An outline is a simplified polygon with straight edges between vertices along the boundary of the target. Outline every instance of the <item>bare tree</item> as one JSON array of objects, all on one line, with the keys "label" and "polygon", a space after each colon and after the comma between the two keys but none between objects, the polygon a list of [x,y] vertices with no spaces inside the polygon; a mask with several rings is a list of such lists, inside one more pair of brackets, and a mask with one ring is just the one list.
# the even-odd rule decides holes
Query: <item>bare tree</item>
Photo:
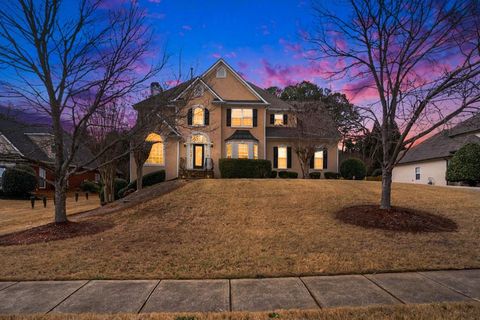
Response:
[{"label": "bare tree", "polygon": [[303,178],[309,178],[309,170],[313,158],[316,151],[322,151],[327,148],[329,144],[338,142],[339,132],[328,112],[321,101],[314,101],[310,102],[294,102],[291,111],[294,116],[296,126],[292,129],[294,132],[293,145],[293,149],[299,160]]},{"label": "bare tree", "polygon": [[[97,110],[108,107],[112,102],[127,99],[162,68],[164,60],[157,66],[138,72],[144,67],[151,40],[151,29],[145,24],[145,15],[133,2],[120,6],[117,11],[101,9],[102,0],[78,0],[76,9],[66,8],[60,0],[13,0],[2,4],[0,11],[0,67],[4,67],[14,75],[11,79],[2,81],[1,85],[6,94],[27,106],[47,115],[51,120],[54,139],[55,211],[55,223],[67,222],[66,209],[66,193],[68,176],[95,162],[105,150],[99,151],[94,158],[80,164],[74,164],[74,160],[88,126],[90,118]],[[70,126],[71,143],[65,144],[65,122]]]},{"label": "bare tree", "polygon": [[[393,168],[402,157],[402,150],[408,150],[415,142],[443,126],[462,113],[467,112],[478,106],[480,99],[480,61],[479,57],[480,21],[479,1],[473,0],[349,0],[347,7],[342,9],[350,14],[339,15],[319,5],[315,7],[318,18],[318,29],[310,39],[319,54],[317,58],[336,62],[329,75],[333,79],[344,79],[358,83],[358,90],[371,89],[378,95],[378,101],[363,108],[372,120],[380,123],[382,150],[382,182],[381,209],[391,209],[391,188]],[[401,137],[397,139],[393,133],[396,127],[400,128]]]}]

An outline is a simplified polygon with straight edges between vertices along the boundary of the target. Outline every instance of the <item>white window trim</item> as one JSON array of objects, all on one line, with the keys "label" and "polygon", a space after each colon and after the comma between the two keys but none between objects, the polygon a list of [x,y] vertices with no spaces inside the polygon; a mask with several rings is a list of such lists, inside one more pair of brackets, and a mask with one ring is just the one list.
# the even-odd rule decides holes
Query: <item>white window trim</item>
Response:
[{"label": "white window trim", "polygon": [[[225,67],[223,66],[219,66],[221,67],[217,68],[216,73],[216,78],[226,78],[227,76],[227,71]],[[223,71],[223,72],[221,75],[220,72],[221,72]]]},{"label": "white window trim", "polygon": [[[324,166],[323,168],[324,163],[323,161],[325,161],[324,154],[324,149],[317,149],[314,154],[313,160],[314,162],[314,166],[313,170],[316,171],[320,171],[324,170]],[[315,155],[317,152],[321,152],[322,154],[322,159],[323,159],[322,163],[322,167],[320,168],[316,168],[315,165]]]},{"label": "white window trim", "polygon": [[[414,172],[415,178],[414,176],[415,180],[416,181],[421,181],[421,167],[415,167]],[[417,180],[417,170],[418,168],[418,173],[419,177]]]},{"label": "white window trim", "polygon": [[[231,127],[234,128],[253,128],[253,108],[231,108],[232,112],[231,117]],[[242,112],[242,121],[243,123],[244,115],[243,117],[244,110],[251,110],[252,114],[252,124],[250,125],[233,125],[233,110],[241,110]]]},{"label": "white window trim", "polygon": [[[163,152],[163,163],[159,164],[155,163],[149,163],[145,162],[143,166],[146,167],[165,167],[166,159],[166,142],[165,138],[161,135],[157,133],[161,138],[162,139],[161,144],[162,142]],[[155,133],[154,131],[153,133]]]},{"label": "white window trim", "polygon": [[[205,106],[198,104],[192,106],[192,123],[191,127],[204,127],[205,125]],[[194,124],[195,109],[196,109],[199,108],[203,110],[203,119],[202,124]]]},{"label": "white window trim", "polygon": [[[277,146],[277,168],[275,169],[287,170],[288,168],[288,146],[286,145],[281,145]],[[280,167],[279,165],[279,161],[280,157],[279,156],[280,152],[280,148],[284,148],[285,150],[286,157],[285,158],[286,160],[285,167]]]},{"label": "white window trim", "polygon": [[258,144],[260,143],[250,140],[236,140],[234,141],[227,141],[225,145],[225,158],[227,158],[227,145],[231,145],[232,147],[232,155],[231,159],[239,159],[238,154],[238,145],[241,144],[247,144],[248,146],[248,159],[255,159],[254,156],[254,145],[257,145],[257,148],[259,148]]}]

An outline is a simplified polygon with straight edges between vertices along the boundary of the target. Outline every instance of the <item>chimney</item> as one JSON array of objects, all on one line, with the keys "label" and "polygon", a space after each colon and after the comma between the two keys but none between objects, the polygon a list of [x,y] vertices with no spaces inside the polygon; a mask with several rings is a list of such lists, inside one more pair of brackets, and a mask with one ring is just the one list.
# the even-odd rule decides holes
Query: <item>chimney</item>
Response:
[{"label": "chimney", "polygon": [[159,94],[163,91],[162,88],[158,82],[152,82],[150,86],[151,94],[151,96],[154,96]]},{"label": "chimney", "polygon": [[190,79],[193,79],[193,67],[190,67]]}]

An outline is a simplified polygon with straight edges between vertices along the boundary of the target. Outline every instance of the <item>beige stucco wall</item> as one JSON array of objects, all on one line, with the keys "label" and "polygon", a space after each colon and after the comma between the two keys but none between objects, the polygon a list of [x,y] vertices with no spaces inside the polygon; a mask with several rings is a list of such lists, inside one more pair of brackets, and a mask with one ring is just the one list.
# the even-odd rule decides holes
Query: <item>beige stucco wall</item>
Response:
[{"label": "beige stucco wall", "polygon": [[[267,138],[267,155],[266,159],[272,161],[272,169],[278,171],[293,171],[298,173],[300,178],[302,174],[300,163],[298,158],[293,148],[293,141],[286,139],[279,139]],[[274,153],[273,148],[279,146],[288,146],[292,147],[292,168],[288,169],[279,169],[273,168],[273,163]],[[338,172],[338,147],[337,143],[329,143],[328,146],[328,158],[327,169],[321,170],[315,170],[309,168],[309,172],[318,171],[324,172],[325,171],[334,172]],[[320,146],[325,143],[319,142]]]},{"label": "beige stucco wall", "polygon": [[[393,173],[393,182],[413,183],[424,184],[428,184],[429,178],[433,178],[432,179],[434,185],[444,186],[447,184],[445,177],[447,165],[447,161],[442,159],[440,160],[435,160],[408,164],[398,165],[394,168]],[[420,180],[415,180],[415,168],[420,166]]]},{"label": "beige stucco wall", "polygon": [[[166,180],[170,180],[178,177],[178,172],[177,168],[178,164],[178,155],[177,151],[179,148],[179,139],[171,137],[164,139],[164,157],[165,161],[164,166],[153,165],[149,164],[145,164],[143,167],[143,175],[153,172],[161,170],[165,170],[166,174]],[[134,181],[136,178],[136,163],[132,153],[130,155],[130,181]]]},{"label": "beige stucco wall", "polygon": [[213,90],[225,100],[248,100],[257,101],[260,99],[255,95],[226,67],[227,73],[226,78],[216,78],[216,71],[219,66],[213,69],[208,73],[204,76],[204,80],[213,88]]}]

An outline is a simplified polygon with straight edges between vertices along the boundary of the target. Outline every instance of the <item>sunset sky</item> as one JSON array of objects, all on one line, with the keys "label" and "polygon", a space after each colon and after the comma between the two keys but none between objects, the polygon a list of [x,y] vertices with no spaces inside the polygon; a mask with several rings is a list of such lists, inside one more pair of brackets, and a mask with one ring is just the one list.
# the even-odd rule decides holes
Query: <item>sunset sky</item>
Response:
[{"label": "sunset sky", "polygon": [[[305,34],[315,29],[315,21],[312,0],[291,0],[269,1],[235,0],[231,1],[215,0],[210,1],[138,0],[137,5],[144,9],[155,32],[155,50],[157,54],[164,49],[171,55],[168,65],[158,78],[164,84],[178,78],[179,60],[181,53],[182,77],[188,77],[190,67],[194,68],[196,74],[200,74],[221,56],[247,79],[262,87],[277,86],[281,87],[304,80],[312,81],[324,87],[340,90],[346,89],[343,81],[328,81],[323,78],[325,67],[325,61],[313,61],[314,54],[309,43],[304,40]],[[111,0],[104,8],[108,9],[120,5],[125,0]],[[361,97],[356,95],[355,100],[360,103]],[[346,92],[353,98],[354,94]]]}]

